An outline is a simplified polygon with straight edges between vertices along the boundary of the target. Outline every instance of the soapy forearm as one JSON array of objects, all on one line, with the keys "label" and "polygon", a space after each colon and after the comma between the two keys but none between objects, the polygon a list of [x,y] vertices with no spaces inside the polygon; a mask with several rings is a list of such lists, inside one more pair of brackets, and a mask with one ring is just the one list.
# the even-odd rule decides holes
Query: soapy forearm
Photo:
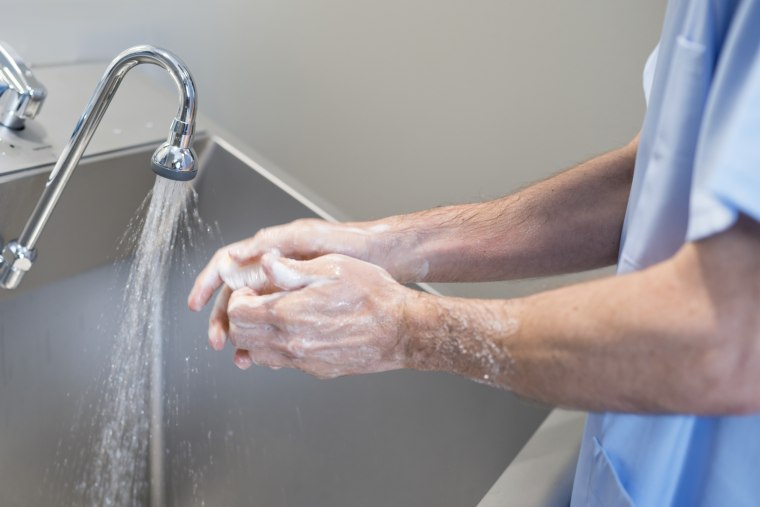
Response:
[{"label": "soapy forearm", "polygon": [[409,366],[421,370],[447,371],[513,391],[522,396],[549,404],[592,411],[694,411],[695,394],[701,391],[709,395],[710,384],[700,379],[710,350],[699,345],[712,324],[701,319],[704,301],[693,303],[694,307],[684,312],[675,312],[668,299],[679,296],[677,288],[650,285],[655,279],[648,274],[636,274],[625,277],[605,279],[513,301],[454,300],[422,294],[406,314],[416,313],[408,333]]},{"label": "soapy forearm", "polygon": [[389,218],[373,223],[374,227],[387,226],[378,243],[386,242],[369,261],[380,263],[402,281],[435,281],[446,282],[503,280],[566,273],[606,266],[615,263],[632,178],[637,140],[630,145],[597,157],[574,168],[509,196],[488,202],[450,206]]},{"label": "soapy forearm", "polygon": [[757,394],[760,329],[756,309],[760,301],[760,261],[755,259],[760,241],[756,233],[754,250],[727,244],[733,239],[713,238],[700,245],[688,244],[675,258],[641,272],[586,283],[507,302],[453,299],[421,294],[408,304],[405,315],[409,366],[417,369],[448,371],[509,389],[523,396],[546,403],[594,411],[669,412],[721,414],[760,410],[760,398]]},{"label": "soapy forearm", "polygon": [[[509,302],[472,300],[432,301],[433,296],[423,296],[418,306],[425,317],[411,338],[412,366],[419,369],[448,371],[509,389],[520,395],[549,404],[594,411],[672,411],[687,408],[677,403],[684,397],[682,382],[689,382],[685,372],[697,372],[704,350],[689,341],[699,342],[698,336],[690,336],[679,315],[670,314],[666,299],[677,295],[678,291],[649,285],[649,276],[637,274],[626,277],[605,279]],[[682,371],[676,383],[670,377],[676,371]],[[510,322],[502,332],[498,323]],[[698,320],[692,331],[701,331]],[[482,318],[482,314],[492,314],[493,318]],[[484,354],[487,361],[476,360]]]}]

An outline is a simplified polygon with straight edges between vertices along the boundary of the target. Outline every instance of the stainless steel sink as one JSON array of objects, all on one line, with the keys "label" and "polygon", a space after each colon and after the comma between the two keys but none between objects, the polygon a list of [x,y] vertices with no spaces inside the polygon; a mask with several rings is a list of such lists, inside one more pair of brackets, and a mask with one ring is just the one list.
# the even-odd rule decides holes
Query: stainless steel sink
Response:
[{"label": "stainless steel sink", "polygon": [[[164,492],[164,504],[175,506],[440,506],[476,505],[546,416],[548,409],[518,400],[510,394],[452,376],[407,371],[323,381],[295,371],[273,371],[255,366],[244,373],[232,365],[232,351],[214,352],[205,343],[207,313],[193,314],[184,303],[195,273],[220,245],[254,234],[258,228],[323,214],[316,206],[256,164],[206,120],[208,135],[195,142],[202,165],[197,181],[200,214],[208,224],[218,224],[219,234],[201,237],[183,261],[175,263],[164,304],[161,402],[163,406],[163,439],[151,442],[161,459],[154,460],[149,479]],[[41,505],[80,505],[84,469],[92,452],[93,433],[101,420],[102,376],[119,320],[125,270],[116,253],[116,243],[155,179],[147,165],[156,143],[148,142],[152,126],[129,118],[131,96],[124,93],[119,125],[111,137],[94,138],[91,153],[75,172],[38,245],[39,257],[18,291],[0,292],[0,503],[3,507]],[[7,241],[20,231],[52,166],[47,162],[23,171],[0,171],[0,234]],[[78,112],[55,115],[53,110],[66,108],[51,98],[47,113],[61,118]],[[117,148],[126,134],[142,140],[128,148]],[[75,72],[59,72],[72,84],[82,77],[82,69]],[[140,101],[154,100],[143,90]],[[41,70],[51,89],[53,78]]]},{"label": "stainless steel sink", "polygon": [[[321,381],[295,371],[273,371],[260,367],[241,372],[231,364],[231,350],[216,354],[205,345],[206,314],[196,315],[186,309],[185,300],[196,269],[221,244],[249,236],[260,228],[316,214],[213,139],[199,142],[204,167],[197,183],[200,214],[207,223],[217,223],[222,236],[200,242],[187,260],[176,265],[166,296],[164,326],[164,470],[152,474],[164,478],[167,505],[450,506],[475,505],[545,417],[546,409],[521,402],[509,394],[448,375],[403,372]],[[87,161],[77,170],[39,245],[40,257],[19,292],[3,292],[0,315],[0,499],[2,505],[75,505],[80,472],[87,458],[102,372],[119,318],[119,289],[124,273],[115,265],[115,243],[154,180],[151,171],[138,169],[148,161],[152,147]],[[2,225],[17,229],[41,184],[42,174],[25,176],[0,184],[0,202],[18,218]]]}]

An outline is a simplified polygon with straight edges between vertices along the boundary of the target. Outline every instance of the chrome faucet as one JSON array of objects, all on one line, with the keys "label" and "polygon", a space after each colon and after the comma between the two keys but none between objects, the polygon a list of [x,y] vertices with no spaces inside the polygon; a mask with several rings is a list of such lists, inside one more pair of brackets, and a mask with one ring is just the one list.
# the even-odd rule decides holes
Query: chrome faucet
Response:
[{"label": "chrome faucet", "polygon": [[197,106],[197,100],[194,82],[185,65],[173,53],[150,46],[136,46],[125,51],[116,57],[107,68],[48,179],[42,195],[18,239],[7,243],[0,258],[0,287],[11,289],[17,288],[24,275],[32,266],[36,258],[35,246],[73,171],[77,166],[86,148],[126,73],[138,64],[149,63],[162,67],[171,75],[181,95],[179,110],[171,125],[168,139],[156,150],[151,158],[152,169],[157,174],[168,179],[184,181],[193,179],[197,172],[194,153],[191,146]]}]

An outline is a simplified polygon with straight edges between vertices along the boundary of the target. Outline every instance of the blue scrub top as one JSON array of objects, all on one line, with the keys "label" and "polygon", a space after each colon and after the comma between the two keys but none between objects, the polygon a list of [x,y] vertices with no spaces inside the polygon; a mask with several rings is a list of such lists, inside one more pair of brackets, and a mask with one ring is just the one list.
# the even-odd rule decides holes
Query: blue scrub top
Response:
[{"label": "blue scrub top", "polygon": [[[671,257],[685,242],[698,240],[730,228],[741,213],[760,222],[760,0],[670,0],[659,45],[645,66],[645,93],[648,103],[637,156],[634,179],[623,231],[618,273],[640,270]],[[585,506],[760,506],[760,415],[728,417],[700,417],[689,415],[640,415],[616,413],[589,413],[577,467],[571,506]],[[674,371],[674,381],[690,372]]]}]

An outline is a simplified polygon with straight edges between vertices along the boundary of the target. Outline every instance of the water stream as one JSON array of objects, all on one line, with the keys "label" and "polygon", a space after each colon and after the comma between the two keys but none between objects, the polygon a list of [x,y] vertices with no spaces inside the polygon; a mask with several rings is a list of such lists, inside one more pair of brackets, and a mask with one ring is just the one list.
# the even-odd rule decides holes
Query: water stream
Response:
[{"label": "water stream", "polygon": [[[149,497],[152,505],[161,505],[163,500],[162,457],[163,451],[161,385],[161,340],[162,305],[172,259],[184,251],[190,234],[201,223],[195,206],[196,196],[191,184],[157,177],[153,189],[143,204],[144,213],[138,213],[125,235],[121,247],[134,252],[126,283],[122,290],[120,320],[113,343],[100,395],[101,405],[97,410],[98,421],[94,421],[90,456],[86,464],[80,491],[87,505],[108,506],[148,505]],[[159,387],[151,391],[151,385]]]}]

